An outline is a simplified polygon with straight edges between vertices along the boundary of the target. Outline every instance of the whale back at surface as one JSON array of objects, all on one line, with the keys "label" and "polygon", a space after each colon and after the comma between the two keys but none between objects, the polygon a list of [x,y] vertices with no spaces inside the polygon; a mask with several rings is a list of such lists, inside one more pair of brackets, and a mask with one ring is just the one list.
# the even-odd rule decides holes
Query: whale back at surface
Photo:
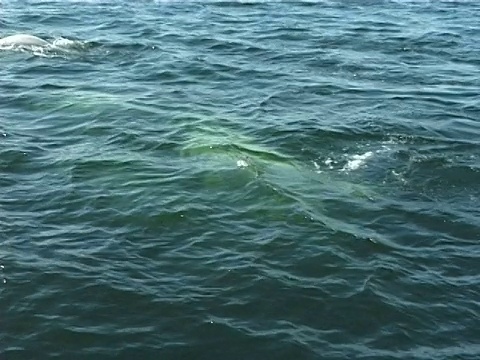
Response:
[{"label": "whale back at surface", "polygon": [[45,46],[50,44],[46,41],[36,36],[26,34],[17,34],[9,36],[0,39],[0,46]]}]

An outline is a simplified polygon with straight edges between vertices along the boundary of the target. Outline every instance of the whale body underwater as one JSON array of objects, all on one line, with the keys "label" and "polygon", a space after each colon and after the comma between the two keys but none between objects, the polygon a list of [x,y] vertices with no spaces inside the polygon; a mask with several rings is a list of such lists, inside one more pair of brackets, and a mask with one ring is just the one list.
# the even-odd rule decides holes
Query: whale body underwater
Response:
[{"label": "whale body underwater", "polygon": [[35,36],[27,34],[16,34],[14,35],[8,36],[0,39],[0,46],[44,46],[51,45],[47,41]]}]

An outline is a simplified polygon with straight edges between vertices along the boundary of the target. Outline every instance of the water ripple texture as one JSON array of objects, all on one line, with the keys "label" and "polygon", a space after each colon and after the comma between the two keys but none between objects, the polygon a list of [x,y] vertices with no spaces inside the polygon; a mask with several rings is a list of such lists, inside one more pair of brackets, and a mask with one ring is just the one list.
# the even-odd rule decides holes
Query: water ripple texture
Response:
[{"label": "water ripple texture", "polygon": [[170,1],[4,0],[0,2],[0,38],[18,33],[39,36],[45,43],[0,45],[0,342],[0,359],[378,359],[473,360],[480,359],[480,5],[475,1],[244,1]]}]

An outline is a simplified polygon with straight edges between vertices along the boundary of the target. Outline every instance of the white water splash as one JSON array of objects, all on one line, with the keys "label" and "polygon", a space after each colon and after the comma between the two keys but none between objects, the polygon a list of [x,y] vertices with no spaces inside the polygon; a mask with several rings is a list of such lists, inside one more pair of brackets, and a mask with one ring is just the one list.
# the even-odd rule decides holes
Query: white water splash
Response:
[{"label": "white water splash", "polygon": [[374,153],[371,151],[367,151],[366,153],[353,155],[349,161],[348,159],[348,161],[342,169],[341,171],[351,171],[356,170],[365,164],[366,160],[373,156]]},{"label": "white water splash", "polygon": [[245,168],[249,166],[249,165],[246,160],[241,159],[239,160],[238,160],[236,164],[237,164],[237,167],[241,168]]}]

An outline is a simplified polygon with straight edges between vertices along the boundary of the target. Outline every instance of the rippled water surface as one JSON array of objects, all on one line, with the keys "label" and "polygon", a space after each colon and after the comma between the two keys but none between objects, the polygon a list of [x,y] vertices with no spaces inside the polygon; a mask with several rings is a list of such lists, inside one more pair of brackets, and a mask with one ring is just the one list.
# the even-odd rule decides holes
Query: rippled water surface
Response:
[{"label": "rippled water surface", "polygon": [[1,0],[0,33],[4,36],[20,33],[34,34],[49,42],[48,46],[0,46],[0,359],[480,359],[480,4],[475,1],[428,1],[218,2]]}]

